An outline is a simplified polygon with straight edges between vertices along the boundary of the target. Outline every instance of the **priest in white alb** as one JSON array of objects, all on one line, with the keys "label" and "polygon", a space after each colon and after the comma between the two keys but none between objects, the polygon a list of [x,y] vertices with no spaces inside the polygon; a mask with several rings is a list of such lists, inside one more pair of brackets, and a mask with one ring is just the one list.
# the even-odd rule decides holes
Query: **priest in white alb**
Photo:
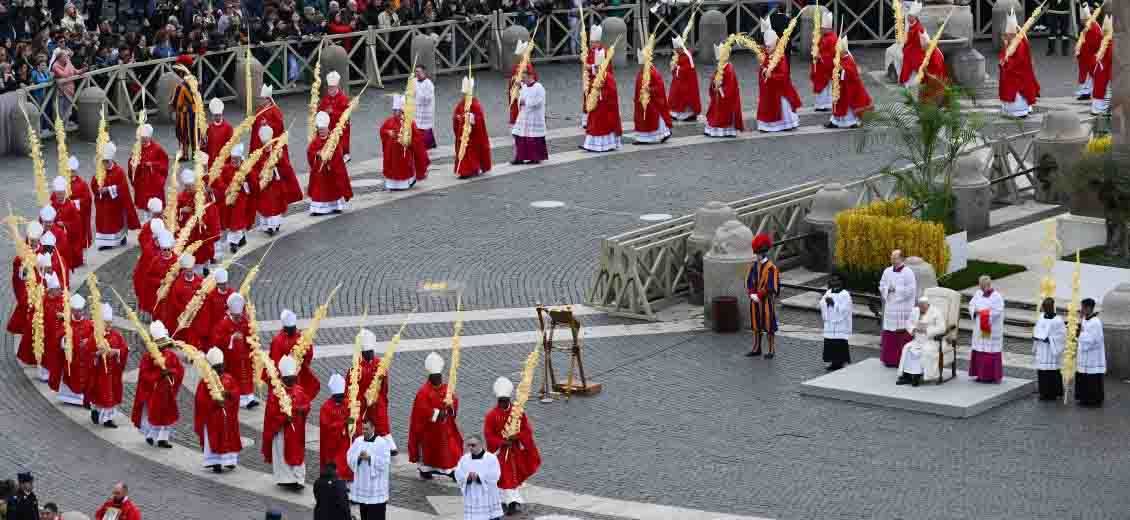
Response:
[{"label": "priest in white alb", "polygon": [[478,436],[469,436],[465,442],[466,451],[459,461],[454,471],[455,478],[464,498],[464,520],[495,520],[501,518],[504,514],[501,504],[501,495],[497,484],[501,476],[501,468],[497,458],[494,454],[486,450],[484,443]]},{"label": "priest in white alb", "polygon": [[902,351],[899,367],[900,376],[897,381],[897,385],[911,384],[918,387],[928,369],[933,376],[937,373],[937,360],[938,338],[946,332],[946,324],[939,310],[931,306],[928,298],[924,297],[918,300],[918,306],[912,311],[910,320],[906,323],[906,330],[914,336],[911,341],[905,345]]},{"label": "priest in white alb", "polygon": [[969,376],[982,383],[999,383],[1003,378],[1003,362],[1002,353],[1005,315],[1005,304],[1002,294],[992,288],[990,276],[979,277],[979,287],[969,302],[969,311],[974,323],[972,334],[972,349],[969,367]]},{"label": "priest in white alb", "polygon": [[879,294],[883,302],[883,308],[880,361],[886,366],[892,368],[899,364],[903,346],[911,340],[911,335],[906,330],[906,324],[910,317],[917,294],[917,282],[913,271],[905,266],[901,249],[891,252],[891,266],[884,270],[879,286]]}]

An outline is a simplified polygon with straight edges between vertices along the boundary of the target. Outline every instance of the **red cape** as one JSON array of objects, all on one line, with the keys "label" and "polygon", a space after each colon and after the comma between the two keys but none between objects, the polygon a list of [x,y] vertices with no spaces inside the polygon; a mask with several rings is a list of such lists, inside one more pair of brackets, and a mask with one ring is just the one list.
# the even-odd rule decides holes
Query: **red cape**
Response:
[{"label": "red cape", "polygon": [[152,426],[170,426],[175,424],[179,418],[177,395],[185,374],[184,367],[174,351],[166,348],[162,352],[166,368],[170,373],[169,377],[162,376],[159,368],[148,353],[143,354],[139,368],[138,379],[131,417],[133,424],[137,427],[141,426],[143,405],[148,405],[148,420]]},{"label": "red cape", "polygon": [[208,156],[207,166],[210,169],[224,146],[231,138],[234,132],[232,125],[225,120],[221,120],[218,124],[210,120],[206,130],[206,146],[204,151]]},{"label": "red cape", "polygon": [[[438,409],[442,410],[446,408],[443,401],[446,390],[446,384],[436,387],[426,380],[419,389],[414,400],[410,421],[408,437],[408,452],[410,462],[419,462],[432,467],[441,469],[454,468],[462,455],[463,438],[454,417],[450,415],[438,422],[432,422],[433,410]],[[450,410],[457,414],[459,402],[456,396]]]},{"label": "red cape", "polygon": [[349,414],[348,402],[344,400],[338,404],[332,397],[324,401],[319,412],[319,461],[320,467],[324,468],[327,463],[334,462],[338,469],[338,476],[343,480],[349,481],[353,480],[353,475],[346,461],[346,454],[352,442],[352,438],[348,433],[347,429]]},{"label": "red cape", "polygon": [[110,348],[118,352],[118,357],[104,356],[96,353],[94,357],[94,365],[85,395],[86,400],[95,407],[108,408],[121,404],[123,399],[123,388],[122,377],[129,358],[129,350],[123,336],[117,330],[109,329],[106,335]]},{"label": "red cape", "polygon": [[342,198],[347,201],[352,199],[353,193],[351,182],[344,159],[344,153],[342,141],[335,149],[328,161],[323,162],[318,155],[329,138],[315,134],[315,139],[309,143],[306,155],[310,171],[307,193],[312,201],[330,203]]},{"label": "red cape", "polygon": [[[284,144],[284,150],[276,166],[282,185],[278,187],[281,204],[288,205],[302,200],[303,195],[295,173],[289,159],[289,147]],[[259,138],[259,128],[265,125],[271,127],[275,138],[281,136],[286,130],[282,113],[278,106],[273,104],[260,110],[253,124],[250,145],[248,155],[265,145]],[[265,152],[259,160],[264,161],[269,152]]]},{"label": "red cape", "polygon": [[691,112],[696,115],[702,112],[702,107],[697,72],[690,59],[684,51],[678,51],[677,65],[672,75],[668,103],[670,110],[678,112]]},{"label": "red cape", "polygon": [[662,76],[653,64],[650,69],[650,77],[648,87],[650,94],[649,104],[645,110],[640,101],[641,87],[644,72],[642,69],[637,73],[634,96],[634,124],[636,132],[656,132],[659,128],[659,120],[663,119],[668,129],[673,126]]},{"label": "red cape", "polygon": [[[302,386],[306,397],[312,400],[316,397],[320,390],[320,382],[313,372],[311,366],[314,353],[314,344],[305,352],[298,374],[298,385]],[[270,345],[269,357],[276,366],[283,357],[290,354],[301,335],[302,330],[297,330],[294,336],[287,335],[285,331],[279,331],[273,338]]]},{"label": "red cape", "polygon": [[840,81],[840,95],[833,107],[833,115],[840,117],[846,116],[849,108],[858,116],[871,109],[873,105],[872,99],[868,93],[853,57],[846,53],[841,56],[841,67],[842,77]]},{"label": "red cape", "polygon": [[1008,48],[1002,48],[999,55],[1001,63],[999,86],[999,98],[1005,102],[1014,102],[1017,94],[1022,94],[1029,104],[1035,104],[1040,94],[1040,86],[1036,77],[1032,60],[1030,46],[1027,38],[1023,38],[1012,57],[1005,61],[1005,54]]},{"label": "red cape", "polygon": [[272,390],[266,406],[261,450],[265,463],[272,463],[272,443],[275,435],[281,432],[283,436],[284,448],[284,461],[286,465],[295,466],[304,464],[305,456],[305,420],[311,408],[311,402],[304,393],[300,384],[288,388],[287,392],[291,399],[292,415],[288,425],[287,418],[279,407],[278,399]]},{"label": "red cape", "polygon": [[810,77],[813,87],[813,92],[818,94],[826,88],[831,80],[834,67],[834,59],[838,38],[834,30],[824,30],[819,41],[818,55],[819,59],[811,64],[810,69]]},{"label": "red cape", "polygon": [[[125,173],[119,164],[115,163],[105,173],[104,184],[99,184],[96,179],[91,179],[91,189],[94,199],[94,227],[97,234],[114,235],[124,229],[140,229],[140,224]],[[100,192],[103,188],[116,187],[117,198],[112,198],[109,192]]]},{"label": "red cape", "polygon": [[[470,143],[461,162],[457,160],[457,164],[455,174],[460,177],[472,176],[482,172],[490,171],[492,166],[489,136],[487,132],[487,122],[480,103],[477,98],[472,98],[471,109],[475,122],[471,128],[469,139]],[[452,120],[456,153],[464,146],[462,142],[462,134],[464,126],[464,101],[460,98],[455,107]]]},{"label": "red cape", "polygon": [[907,36],[903,48],[902,64],[900,70],[899,83],[904,84],[912,78],[911,74],[916,74],[925,56],[925,49],[922,47],[920,35],[924,34],[924,29],[919,20],[913,20],[907,30]]},{"label": "red cape", "polygon": [[592,136],[602,136],[610,134],[622,135],[623,131],[620,115],[617,88],[613,72],[610,68],[600,91],[600,97],[594,109],[589,113],[586,126],[586,134]]},{"label": "red cape", "polygon": [[788,60],[783,58],[767,78],[764,67],[759,68],[759,94],[757,116],[757,121],[770,123],[779,121],[783,119],[780,100],[785,98],[796,112],[801,106],[801,99],[791,83]]},{"label": "red cape", "polygon": [[519,431],[509,447],[502,447],[504,439],[502,434],[509,419],[510,409],[501,409],[496,406],[489,411],[484,419],[484,436],[487,450],[497,455],[501,469],[501,476],[497,485],[503,489],[516,489],[521,485],[540,468],[541,458],[533,436],[533,431],[526,414],[522,413]]},{"label": "red cape", "polygon": [[380,137],[382,146],[383,164],[383,176],[388,179],[400,181],[409,179],[414,176],[418,181],[426,178],[426,172],[430,164],[422,131],[417,128],[413,121],[412,126],[413,137],[410,146],[406,148],[399,143],[398,138],[401,126],[401,117],[396,114],[386,119],[380,128]]},{"label": "red cape", "polygon": [[1101,46],[1101,42],[1103,38],[1102,30],[1098,23],[1093,23],[1079,36],[1085,40],[1077,57],[1078,69],[1078,83],[1082,84],[1086,82],[1087,76],[1093,73],[1097,60],[1096,56]]},{"label": "red cape", "polygon": [[135,196],[134,201],[137,209],[146,210],[149,198],[156,198],[165,203],[165,186],[169,169],[169,156],[157,141],[151,140],[148,144],[142,145],[138,165],[131,162],[127,165],[129,178],[133,186]]},{"label": "red cape", "polygon": [[1113,43],[1102,56],[1097,58],[1096,65],[1093,74],[1093,92],[1092,97],[1095,99],[1104,99],[1107,93],[1107,89],[1112,79],[1113,64],[1112,60],[1113,52]]},{"label": "red cape", "polygon": [[[209,339],[211,345],[219,348],[224,352],[225,366],[226,372],[232,375],[238,385],[240,396],[254,393],[254,377],[250,357],[250,349],[245,338],[250,335],[249,326],[245,316],[241,316],[238,322],[233,321],[230,314],[225,312],[215,325]],[[244,338],[237,339],[233,337],[236,332],[242,334]]]},{"label": "red cape", "polygon": [[198,382],[195,395],[194,418],[194,430],[203,449],[204,443],[204,430],[207,425],[208,444],[210,451],[217,454],[239,452],[242,448],[238,416],[239,410],[239,400],[238,387],[231,375],[225,374],[220,376],[222,386],[227,394],[222,403],[214,401],[204,380]]},{"label": "red cape", "polygon": [[732,63],[727,63],[723,72],[721,89],[715,88],[713,81],[713,75],[708,79],[710,104],[707,113],[707,121],[710,127],[723,128],[733,127],[739,131],[745,130],[742,113],[741,96],[738,82]]},{"label": "red cape", "polygon": [[[321,99],[318,106],[318,111],[326,112],[330,116],[329,130],[332,132],[336,127],[341,116],[349,107],[350,99],[340,87],[335,95],[324,95]],[[347,121],[343,130],[339,146],[343,154],[350,154],[351,132],[351,121]]]}]

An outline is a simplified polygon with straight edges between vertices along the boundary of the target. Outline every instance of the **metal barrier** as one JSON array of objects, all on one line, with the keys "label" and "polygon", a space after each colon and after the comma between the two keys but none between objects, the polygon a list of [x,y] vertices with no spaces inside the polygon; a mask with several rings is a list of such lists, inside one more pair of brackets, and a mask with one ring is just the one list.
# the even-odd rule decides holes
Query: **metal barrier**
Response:
[{"label": "metal barrier", "polygon": [[[688,241],[694,229],[694,215],[689,215],[603,239],[600,245],[598,269],[587,297],[588,304],[611,313],[644,319],[655,319],[655,309],[674,300],[689,288],[686,272],[688,258]],[[775,262],[787,261],[804,253],[804,241],[797,238],[808,232],[805,220],[814,198],[824,184],[812,182],[770,193],[734,201],[728,204],[737,212],[737,219],[756,233],[768,233],[782,243],[769,254]],[[991,158],[985,164],[985,174],[996,190],[1035,175],[1030,141],[1039,130],[1033,130],[995,140],[983,140],[964,153],[969,154],[991,149]],[[845,184],[845,188],[856,194],[856,206],[879,200],[887,200],[897,195],[892,177],[881,173]],[[1023,153],[1017,152],[1016,143],[1028,141]],[[1013,185],[1012,192],[1018,194],[1028,188]]]}]

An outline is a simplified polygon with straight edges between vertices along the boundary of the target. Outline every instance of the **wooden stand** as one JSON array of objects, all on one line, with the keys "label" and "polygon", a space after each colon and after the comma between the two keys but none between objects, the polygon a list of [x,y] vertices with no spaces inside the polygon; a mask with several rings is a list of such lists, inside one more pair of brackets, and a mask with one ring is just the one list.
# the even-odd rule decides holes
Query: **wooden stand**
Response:
[{"label": "wooden stand", "polygon": [[[563,394],[567,399],[571,394],[594,395],[602,390],[602,385],[587,380],[581,355],[580,324],[575,317],[571,308],[567,306],[562,309],[551,309],[539,304],[536,308],[543,347],[543,382],[541,392],[541,402],[552,402],[551,396]],[[553,366],[552,355],[553,351],[570,352],[570,365],[565,382],[558,383]],[[553,347],[554,330],[559,326],[568,326],[572,335],[572,345],[567,347]],[[579,382],[574,379],[575,372],[579,377]],[[548,328],[546,322],[548,317]]]}]

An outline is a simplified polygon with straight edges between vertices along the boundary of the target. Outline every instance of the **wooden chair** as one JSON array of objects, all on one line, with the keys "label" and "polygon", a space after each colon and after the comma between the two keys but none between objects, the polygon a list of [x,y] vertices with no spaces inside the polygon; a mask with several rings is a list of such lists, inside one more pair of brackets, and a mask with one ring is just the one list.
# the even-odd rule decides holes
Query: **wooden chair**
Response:
[{"label": "wooden chair", "polygon": [[[582,358],[581,325],[574,315],[571,307],[552,309],[539,304],[536,308],[543,347],[543,383],[541,391],[541,401],[549,402],[553,394],[563,394],[568,398],[571,394],[594,395],[601,391],[601,384],[589,382],[586,376]],[[552,355],[553,351],[570,353],[570,364],[565,383],[558,383],[553,365]],[[561,326],[569,327],[572,337],[572,345],[554,347],[554,335],[556,328]],[[579,383],[574,380],[574,374],[579,375]]]}]

